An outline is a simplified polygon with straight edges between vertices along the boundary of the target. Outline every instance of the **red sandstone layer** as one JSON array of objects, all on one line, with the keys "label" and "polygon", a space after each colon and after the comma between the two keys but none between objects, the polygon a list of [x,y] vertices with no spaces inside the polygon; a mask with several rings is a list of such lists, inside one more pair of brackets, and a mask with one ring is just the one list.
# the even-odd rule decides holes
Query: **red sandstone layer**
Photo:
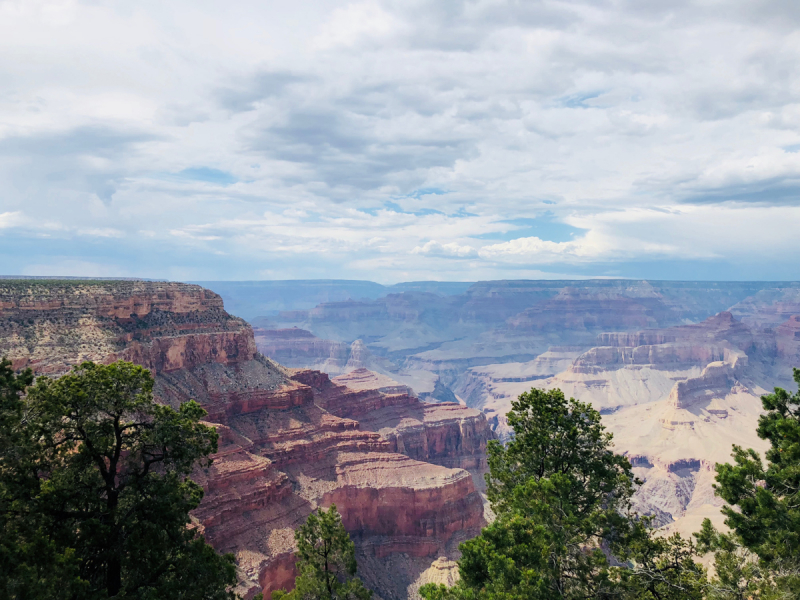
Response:
[{"label": "red sandstone layer", "polygon": [[358,419],[362,428],[377,432],[389,442],[389,448],[419,460],[446,466],[468,469],[476,476],[480,487],[485,466],[485,452],[487,440],[494,438],[490,425],[479,411],[454,403],[427,404],[420,401],[409,388],[385,376],[363,369],[357,370],[330,380],[327,375],[315,371],[299,370],[291,377],[313,388],[321,406],[337,416]]},{"label": "red sandstone layer", "polygon": [[10,358],[16,368],[31,367],[39,373],[58,374],[85,360],[109,362],[122,358],[145,366],[155,372],[191,368],[208,363],[229,364],[253,359],[256,351],[251,328],[247,323],[225,312],[220,297],[209,290],[185,284],[131,281],[111,282],[32,282],[23,280],[0,282],[0,353]]},{"label": "red sandstone layer", "polygon": [[[207,493],[193,516],[194,524],[218,550],[236,553],[241,593],[248,597],[261,589],[267,592],[291,585],[294,576],[293,531],[316,507],[336,503],[350,532],[361,548],[381,557],[402,551],[417,556],[437,555],[456,533],[476,532],[483,522],[483,504],[468,472],[417,460],[396,450],[443,463],[481,462],[488,428],[480,415],[460,406],[425,408],[407,387],[396,385],[374,390],[353,380],[354,389],[331,383],[325,374],[306,371],[292,379],[284,368],[256,353],[252,331],[246,323],[225,313],[219,296],[194,285],[145,282],[57,283],[50,285],[25,282],[0,288],[0,351],[13,358],[16,366],[31,365],[40,373],[61,373],[85,359],[104,363],[123,358],[149,367],[156,376],[155,394],[159,400],[174,406],[191,398],[199,401],[222,436],[211,469],[195,474]],[[365,418],[389,409],[401,420],[411,418],[422,425],[419,432],[398,425],[393,438],[348,417]]]}]

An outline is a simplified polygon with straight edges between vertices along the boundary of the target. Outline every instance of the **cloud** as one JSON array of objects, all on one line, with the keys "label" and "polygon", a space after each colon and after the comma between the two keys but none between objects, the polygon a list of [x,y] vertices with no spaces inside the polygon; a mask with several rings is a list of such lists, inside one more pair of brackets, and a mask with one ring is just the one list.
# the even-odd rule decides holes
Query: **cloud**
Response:
[{"label": "cloud", "polygon": [[473,247],[466,245],[460,245],[454,242],[442,244],[433,239],[422,246],[416,246],[412,251],[413,254],[420,254],[428,256],[435,256],[455,258],[476,258],[479,252]]},{"label": "cloud", "polygon": [[309,77],[288,72],[276,72],[262,71],[233,82],[230,85],[218,88],[213,94],[220,106],[230,111],[237,112],[251,111],[257,108],[258,103],[267,99],[276,97],[286,91],[287,87],[293,84],[308,81]]},{"label": "cloud", "polygon": [[[341,109],[290,107],[280,118],[271,117],[260,129],[246,134],[248,149],[270,159],[300,164],[304,170],[286,179],[291,182],[319,183],[331,188],[344,187],[357,191],[388,187],[401,191],[410,191],[424,181],[425,173],[436,168],[450,169],[460,160],[465,160],[477,153],[474,142],[445,124],[438,116],[433,119],[417,114],[393,115],[356,105],[365,99],[343,98]],[[374,93],[384,96],[392,95],[391,89]]]},{"label": "cloud", "polygon": [[21,212],[19,211],[10,212],[11,211],[0,213],[0,229],[3,229],[18,226],[24,223],[25,219]]},{"label": "cloud", "polygon": [[59,190],[89,192],[107,203],[130,172],[122,163],[129,162],[132,155],[136,154],[140,145],[157,140],[158,134],[104,125],[87,125],[64,130],[46,130],[27,134],[19,133],[0,138],[0,155],[6,163],[6,195],[19,197],[21,190],[29,190],[33,187],[39,188],[39,194],[48,196]]},{"label": "cloud", "polygon": [[699,0],[660,2],[561,0],[516,3],[509,0],[312,0],[302,3],[239,2],[224,6],[178,0],[172,5],[10,0],[0,4],[0,255],[10,271],[39,270],[49,263],[111,274],[202,278],[345,277],[382,280],[560,275],[703,276],[796,278],[800,242],[793,230],[800,192],[800,106],[796,78],[800,13],[797,2],[729,0],[724,7]]},{"label": "cloud", "polygon": [[549,262],[556,260],[594,258],[600,254],[602,248],[594,247],[584,241],[556,242],[543,240],[537,237],[524,237],[501,243],[483,247],[480,252],[481,257],[489,259],[522,259],[528,262],[532,261]]}]

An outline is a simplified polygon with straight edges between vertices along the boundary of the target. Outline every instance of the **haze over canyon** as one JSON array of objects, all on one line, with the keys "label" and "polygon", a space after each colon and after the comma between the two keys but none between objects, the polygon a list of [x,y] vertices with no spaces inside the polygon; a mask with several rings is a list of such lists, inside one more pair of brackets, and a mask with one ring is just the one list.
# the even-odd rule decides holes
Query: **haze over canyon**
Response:
[{"label": "haze over canyon", "polygon": [[4,279],[0,281],[0,350],[17,368],[30,367],[38,374],[59,375],[82,361],[129,360],[149,368],[156,377],[156,399],[174,406],[193,397],[204,407],[222,439],[212,468],[194,475],[207,492],[192,521],[217,550],[235,553],[240,593],[247,598],[293,584],[293,530],[316,507],[336,504],[356,545],[361,576],[380,598],[409,598],[424,582],[454,582],[459,542],[474,536],[492,517],[483,494],[487,441],[510,435],[505,415],[513,398],[532,387],[554,388],[593,404],[614,436],[615,450],[627,456],[644,483],[635,495],[636,509],[667,531],[694,532],[706,516],[720,523],[720,500],[713,494],[714,463],[728,460],[732,444],[764,450],[764,442],[755,435],[761,395],[777,385],[788,387],[792,367],[800,363],[800,283],[622,281],[494,281],[474,283],[411,282],[388,288],[365,281],[206,282],[200,285],[144,281]]},{"label": "haze over canyon", "polygon": [[471,284],[406,283],[386,288],[359,282],[297,282],[289,296],[284,287],[290,282],[207,282],[253,323],[257,347],[263,354],[289,366],[319,369],[335,377],[367,368],[412,388],[426,402],[455,402],[482,411],[501,440],[510,434],[504,418],[512,399],[532,387],[562,389],[564,393],[594,404],[615,436],[616,450],[628,455],[644,485],[637,495],[637,510],[655,516],[658,524],[687,535],[696,530],[706,515],[718,523],[720,500],[713,493],[714,464],[729,460],[732,444],[763,450],[766,444],[755,433],[761,395],[778,386],[791,388],[792,367],[800,364],[800,283],[592,280],[588,281],[494,281]]}]

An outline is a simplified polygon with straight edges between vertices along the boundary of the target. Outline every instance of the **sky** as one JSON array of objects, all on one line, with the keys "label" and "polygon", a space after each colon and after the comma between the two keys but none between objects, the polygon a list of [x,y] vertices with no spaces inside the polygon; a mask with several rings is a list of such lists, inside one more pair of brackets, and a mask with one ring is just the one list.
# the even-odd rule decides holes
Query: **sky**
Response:
[{"label": "sky", "polygon": [[0,0],[0,274],[147,277],[179,280],[364,279],[387,284],[401,281],[608,277],[664,279],[800,280],[800,3],[795,0],[534,0],[206,1]]}]

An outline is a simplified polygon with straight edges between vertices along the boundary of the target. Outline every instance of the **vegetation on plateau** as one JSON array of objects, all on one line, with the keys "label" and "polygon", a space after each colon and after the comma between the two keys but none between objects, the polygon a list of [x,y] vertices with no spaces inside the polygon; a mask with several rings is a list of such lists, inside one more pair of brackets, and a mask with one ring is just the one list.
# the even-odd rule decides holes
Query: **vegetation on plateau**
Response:
[{"label": "vegetation on plateau", "polygon": [[193,401],[184,404],[177,410],[153,402],[153,379],[146,369],[123,361],[104,366],[86,362],[57,380],[43,377],[34,382],[30,370],[15,375],[8,360],[0,361],[0,597],[20,600],[117,598],[149,600],[164,599],[219,600],[235,598],[230,590],[236,580],[232,556],[220,556],[189,525],[189,511],[198,506],[204,490],[188,477],[195,467],[210,465],[209,455],[217,450],[217,431],[200,423],[205,411]]}]

